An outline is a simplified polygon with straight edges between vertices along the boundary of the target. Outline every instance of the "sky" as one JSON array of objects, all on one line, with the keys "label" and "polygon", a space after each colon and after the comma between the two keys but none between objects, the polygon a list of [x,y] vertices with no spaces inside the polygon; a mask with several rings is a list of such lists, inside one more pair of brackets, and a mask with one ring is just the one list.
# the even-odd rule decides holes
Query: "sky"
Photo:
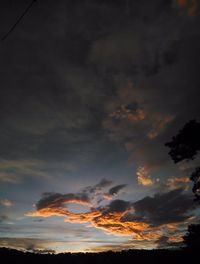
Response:
[{"label": "sky", "polygon": [[[199,88],[200,82],[199,70],[200,66],[200,4],[198,0],[70,0],[37,0],[28,12],[9,36],[0,43],[0,212],[0,246],[36,252],[97,252],[109,250],[167,248],[180,246],[188,225],[199,221],[199,210],[193,201],[192,184],[189,179],[190,173],[198,161],[174,164],[168,154],[169,150],[165,145],[191,119],[200,120]],[[29,4],[30,0],[1,0],[0,5],[0,33],[2,38]]]}]

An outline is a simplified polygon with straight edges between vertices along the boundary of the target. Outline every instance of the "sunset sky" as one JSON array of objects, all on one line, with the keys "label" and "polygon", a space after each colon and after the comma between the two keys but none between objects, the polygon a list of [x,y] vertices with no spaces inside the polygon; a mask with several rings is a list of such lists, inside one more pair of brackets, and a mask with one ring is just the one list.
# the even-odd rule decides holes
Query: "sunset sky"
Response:
[{"label": "sunset sky", "polygon": [[[192,119],[200,120],[200,73],[200,4],[198,0],[43,0],[37,0],[11,34],[0,43],[0,246],[32,251],[79,252],[96,252],[108,250],[167,248],[179,246],[189,224],[199,220],[199,212],[193,200],[192,187],[189,177],[192,169],[199,160],[174,164],[168,155],[169,149],[164,145],[182,128],[185,123]],[[32,0],[0,0],[0,33],[3,38]]]}]

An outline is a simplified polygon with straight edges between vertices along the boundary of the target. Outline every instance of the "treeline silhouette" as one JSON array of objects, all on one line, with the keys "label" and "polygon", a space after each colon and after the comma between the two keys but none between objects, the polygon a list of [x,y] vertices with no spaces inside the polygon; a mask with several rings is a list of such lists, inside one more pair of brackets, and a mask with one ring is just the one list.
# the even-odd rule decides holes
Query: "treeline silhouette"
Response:
[{"label": "treeline silhouette", "polygon": [[0,257],[1,263],[17,263],[21,264],[23,263],[30,264],[34,263],[35,264],[43,263],[54,264],[89,264],[109,264],[124,263],[140,263],[138,264],[147,263],[178,263],[178,261],[182,260],[190,262],[193,258],[198,260],[198,252],[196,251],[184,249],[176,250],[131,250],[116,252],[111,251],[99,253],[71,253],[49,254],[42,254],[26,252],[26,253],[12,249],[0,248]]}]

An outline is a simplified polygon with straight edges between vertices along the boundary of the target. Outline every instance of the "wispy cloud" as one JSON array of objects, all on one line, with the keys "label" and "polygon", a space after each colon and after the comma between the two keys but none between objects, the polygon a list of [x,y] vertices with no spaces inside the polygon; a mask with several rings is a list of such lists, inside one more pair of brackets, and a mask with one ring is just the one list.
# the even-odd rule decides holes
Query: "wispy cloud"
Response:
[{"label": "wispy cloud", "polygon": [[44,239],[30,238],[22,237],[18,238],[14,238],[4,237],[5,238],[0,238],[0,245],[1,247],[5,247],[17,249],[19,250],[32,252],[37,253],[55,253],[55,251],[50,248],[52,247],[56,248],[55,247],[63,244],[63,241],[50,240]]},{"label": "wispy cloud", "polygon": [[[44,170],[47,167],[51,167],[51,165],[47,165],[44,161],[35,159],[0,159],[0,181],[2,182],[16,184],[22,182],[24,177],[37,177],[45,179],[49,179],[50,177],[48,173]],[[64,168],[64,169],[68,169],[67,164],[66,164]],[[72,169],[71,166],[70,169]],[[61,165],[63,168],[62,164]]]},{"label": "wispy cloud", "polygon": [[157,137],[162,131],[166,126],[166,125],[171,123],[174,119],[175,117],[171,115],[166,116],[168,115],[163,116],[158,114],[159,115],[155,115],[155,120],[153,121],[151,130],[147,133],[147,136],[151,139],[153,139]]},{"label": "wispy cloud", "polygon": [[0,202],[1,205],[7,208],[9,208],[13,206],[13,204],[11,200],[7,199],[1,199]]},{"label": "wispy cloud", "polygon": [[15,184],[20,182],[21,180],[20,176],[16,175],[17,174],[6,172],[6,171],[4,172],[0,172],[0,182],[10,183]]},{"label": "wispy cloud", "polygon": [[0,214],[0,223],[1,223],[9,221],[9,217],[5,214]]}]

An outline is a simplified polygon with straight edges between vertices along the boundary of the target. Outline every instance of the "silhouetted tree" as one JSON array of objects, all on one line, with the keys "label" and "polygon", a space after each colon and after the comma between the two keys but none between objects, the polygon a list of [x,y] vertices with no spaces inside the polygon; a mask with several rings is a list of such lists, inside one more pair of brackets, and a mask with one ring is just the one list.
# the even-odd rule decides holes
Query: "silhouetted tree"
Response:
[{"label": "silhouetted tree", "polygon": [[[185,160],[189,161],[194,159],[200,149],[200,123],[196,122],[196,120],[192,120],[185,124],[185,125],[179,132],[176,136],[172,138],[172,141],[165,144],[167,146],[171,149],[169,152],[169,154],[175,163]],[[193,191],[197,200],[200,202],[200,167],[197,167],[193,173],[191,174],[190,179],[194,182]]]},{"label": "silhouetted tree", "polygon": [[196,122],[196,120],[192,120],[185,124],[185,126],[179,131],[178,135],[172,138],[172,141],[165,144],[167,146],[171,149],[169,153],[169,154],[176,164],[177,163],[185,159],[188,160],[193,160],[200,149],[200,123]]},{"label": "silhouetted tree", "polygon": [[[189,161],[194,159],[200,149],[200,123],[196,122],[196,120],[191,120],[179,131],[178,135],[172,138],[172,141],[165,144],[167,146],[171,149],[169,154],[175,163],[185,160]],[[188,231],[183,238],[183,240],[187,248],[193,249],[200,248],[200,224],[193,224],[188,226]],[[200,202],[200,167],[197,167],[191,175],[190,178],[194,183],[192,191],[193,191],[195,195],[196,201]]]},{"label": "silhouetted tree", "polygon": [[200,224],[192,224],[188,226],[188,231],[184,237],[183,238],[184,243],[187,247],[187,248],[191,249],[195,249],[200,248]]}]

